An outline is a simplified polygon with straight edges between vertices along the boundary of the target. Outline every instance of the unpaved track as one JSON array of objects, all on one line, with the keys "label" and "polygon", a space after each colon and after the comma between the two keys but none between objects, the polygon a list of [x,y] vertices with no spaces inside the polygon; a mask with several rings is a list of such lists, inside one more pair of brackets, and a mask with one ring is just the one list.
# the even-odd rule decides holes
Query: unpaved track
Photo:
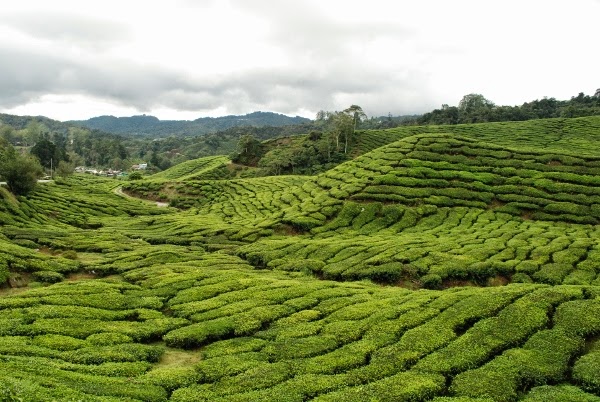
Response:
[{"label": "unpaved track", "polygon": [[168,207],[169,205],[170,204],[164,202],[152,201],[144,199],[131,196],[123,192],[121,185],[113,190],[114,193],[122,197],[132,199],[139,200],[145,202],[152,203],[159,207]]}]

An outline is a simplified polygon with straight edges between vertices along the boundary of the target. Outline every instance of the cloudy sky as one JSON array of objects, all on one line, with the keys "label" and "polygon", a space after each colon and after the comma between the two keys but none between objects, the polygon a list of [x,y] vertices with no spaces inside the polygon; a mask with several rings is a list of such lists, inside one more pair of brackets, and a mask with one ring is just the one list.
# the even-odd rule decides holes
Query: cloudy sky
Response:
[{"label": "cloudy sky", "polygon": [[145,113],[164,119],[194,119],[199,117],[269,111],[312,118],[318,110],[341,110],[352,104],[360,104],[368,115],[424,113],[445,103],[455,106],[466,93],[480,93],[497,104],[514,105],[546,96],[565,100],[580,92],[591,94],[600,86],[598,39],[599,0],[371,0],[367,1],[347,0],[86,0],[22,0],[3,3],[0,9],[0,112],[24,115],[43,115],[60,120],[81,119],[102,115],[126,116]]}]

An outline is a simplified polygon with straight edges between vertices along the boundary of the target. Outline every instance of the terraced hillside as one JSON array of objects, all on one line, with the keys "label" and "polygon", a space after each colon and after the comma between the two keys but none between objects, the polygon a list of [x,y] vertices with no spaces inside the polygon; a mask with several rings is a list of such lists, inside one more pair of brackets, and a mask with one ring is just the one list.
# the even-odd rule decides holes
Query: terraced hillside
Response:
[{"label": "terraced hillside", "polygon": [[224,156],[212,156],[184,162],[164,171],[152,175],[152,179],[157,180],[176,180],[199,179],[214,179],[229,178],[229,172],[226,165],[230,160]]},{"label": "terraced hillside", "polygon": [[[126,182],[80,176],[58,183],[43,184],[28,198],[15,198],[0,187],[0,282],[11,283],[0,288],[0,395],[2,400],[195,401],[600,401],[600,267],[598,182],[600,178],[600,152],[594,152],[593,133],[563,128],[592,126],[595,119],[562,120],[563,131],[582,147],[588,140],[587,152],[570,152],[557,146],[519,147],[519,137],[488,125],[465,126],[462,133],[386,133],[369,132],[364,141],[384,145],[318,176],[284,176],[214,181],[226,158],[188,162],[150,180]],[[154,203],[119,195],[118,188],[140,197],[168,199],[184,209],[156,207]],[[539,133],[557,121],[526,122]],[[544,142],[525,132],[519,133],[539,143]]]},{"label": "terraced hillside", "polygon": [[[366,135],[381,139],[388,138],[395,136],[399,139],[418,134],[429,133],[448,133],[472,138],[481,141],[509,147],[516,147],[520,149],[543,149],[550,152],[566,152],[578,155],[597,156],[600,152],[600,116],[577,118],[561,118],[523,121],[519,122],[504,122],[431,126],[405,126],[392,129],[365,131]],[[376,140],[370,140],[379,144],[384,145]],[[373,150],[372,146],[366,149]]]}]

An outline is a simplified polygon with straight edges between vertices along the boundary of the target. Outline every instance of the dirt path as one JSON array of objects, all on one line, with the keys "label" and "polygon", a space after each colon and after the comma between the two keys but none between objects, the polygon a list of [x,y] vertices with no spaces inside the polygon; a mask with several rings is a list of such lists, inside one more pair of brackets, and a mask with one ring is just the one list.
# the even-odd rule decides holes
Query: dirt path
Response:
[{"label": "dirt path", "polygon": [[170,204],[164,202],[152,201],[144,199],[131,196],[123,192],[121,185],[113,190],[114,193],[122,197],[132,199],[139,200],[141,201],[155,204],[158,207],[168,207],[169,205]]}]

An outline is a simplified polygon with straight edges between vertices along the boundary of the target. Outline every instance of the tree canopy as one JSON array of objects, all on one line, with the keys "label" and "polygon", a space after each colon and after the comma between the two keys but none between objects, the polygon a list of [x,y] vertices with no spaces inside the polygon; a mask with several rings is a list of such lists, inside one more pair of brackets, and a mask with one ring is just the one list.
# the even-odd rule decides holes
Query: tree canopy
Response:
[{"label": "tree canopy", "polygon": [[595,115],[600,115],[600,88],[593,97],[580,93],[566,101],[560,101],[554,98],[544,98],[524,103],[520,106],[498,106],[480,94],[473,93],[464,96],[457,107],[445,104],[441,107],[410,121],[406,121],[401,124],[417,124],[421,125],[434,124],[456,124],[503,121],[522,121],[536,119],[567,117],[581,117]]},{"label": "tree canopy", "polygon": [[42,169],[37,159],[29,155],[22,155],[13,147],[5,141],[0,140],[0,176],[5,180],[10,191],[16,195],[26,195],[34,189],[38,179],[42,173]]}]

